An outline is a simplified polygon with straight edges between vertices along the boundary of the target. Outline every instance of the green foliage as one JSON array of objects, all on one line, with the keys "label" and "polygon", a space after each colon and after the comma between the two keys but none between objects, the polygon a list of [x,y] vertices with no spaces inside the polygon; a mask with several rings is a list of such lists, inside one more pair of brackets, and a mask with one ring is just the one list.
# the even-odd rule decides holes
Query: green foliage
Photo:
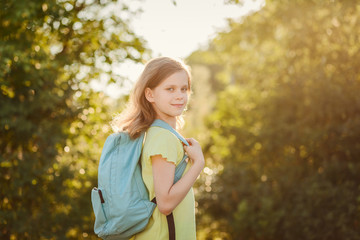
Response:
[{"label": "green foliage", "polygon": [[360,6],[353,1],[269,1],[263,9],[239,22],[229,21],[230,31],[218,34],[207,51],[195,52],[188,60],[213,68],[208,59],[220,66],[215,73],[217,83],[229,83],[223,88],[212,88],[217,92],[217,101],[212,114],[208,117],[206,125],[209,130],[209,140],[206,149],[208,168],[202,178],[203,184],[198,195],[201,232],[203,239],[221,238],[226,239],[360,239],[360,179],[358,173],[360,169],[360,94],[360,59],[358,42],[360,34],[359,22]]},{"label": "green foliage", "polygon": [[112,116],[108,116],[107,98],[92,91],[87,84],[92,80],[105,76],[109,82],[121,83],[123,79],[112,72],[114,65],[127,61],[139,61],[148,54],[143,46],[143,40],[137,37],[128,27],[129,18],[122,17],[136,14],[126,4],[115,1],[62,1],[48,0],[22,1],[9,0],[2,1],[0,15],[0,120],[0,239],[69,239],[94,238],[90,201],[90,189],[96,184],[96,168],[103,142],[109,130],[107,125]]}]

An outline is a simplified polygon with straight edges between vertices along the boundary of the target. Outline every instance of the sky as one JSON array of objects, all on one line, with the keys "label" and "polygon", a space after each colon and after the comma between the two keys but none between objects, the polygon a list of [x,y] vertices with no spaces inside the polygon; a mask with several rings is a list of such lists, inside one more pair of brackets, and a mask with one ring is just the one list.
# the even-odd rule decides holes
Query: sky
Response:
[{"label": "sky", "polygon": [[155,56],[167,56],[185,58],[201,46],[207,43],[210,39],[214,37],[216,32],[220,31],[226,28],[226,18],[236,19],[247,14],[251,11],[259,10],[264,1],[255,0],[246,0],[243,6],[231,4],[224,4],[225,0],[176,0],[176,5],[174,5],[172,0],[145,0],[141,7],[145,10],[134,20],[132,25],[135,32],[139,35],[144,37],[148,42],[148,47],[153,50]]},{"label": "sky", "polygon": [[[146,46],[153,51],[153,57],[162,56],[174,57],[184,59],[194,51],[204,46],[220,32],[226,30],[228,18],[234,19],[238,19],[245,15],[258,10],[263,6],[265,0],[245,0],[244,5],[224,4],[225,0],[143,0],[140,5],[136,0],[131,7],[135,9],[140,7],[144,10],[131,21],[130,26],[137,35],[143,37],[147,43]],[[92,83],[94,88],[104,91],[113,98],[117,98],[123,94],[129,92],[144,68],[144,64],[126,63],[114,71],[123,76],[127,77],[130,81],[120,90],[115,84],[107,87],[101,81]]]}]

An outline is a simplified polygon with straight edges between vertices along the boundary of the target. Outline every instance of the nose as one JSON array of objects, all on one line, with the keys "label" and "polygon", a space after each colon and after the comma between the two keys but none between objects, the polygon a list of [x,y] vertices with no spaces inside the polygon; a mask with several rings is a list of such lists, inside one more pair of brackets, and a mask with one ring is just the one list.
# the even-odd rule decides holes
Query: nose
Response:
[{"label": "nose", "polygon": [[181,91],[177,91],[176,99],[179,100],[180,100],[184,99],[187,93],[185,93],[180,90]]}]

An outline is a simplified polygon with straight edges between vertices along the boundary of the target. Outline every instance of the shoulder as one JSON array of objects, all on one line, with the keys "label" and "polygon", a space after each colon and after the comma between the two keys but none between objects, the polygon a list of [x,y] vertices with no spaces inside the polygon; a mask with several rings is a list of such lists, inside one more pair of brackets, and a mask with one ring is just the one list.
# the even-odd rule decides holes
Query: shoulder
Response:
[{"label": "shoulder", "polygon": [[180,142],[180,141],[175,134],[168,130],[160,127],[156,127],[154,126],[155,127],[150,127],[147,132],[146,140],[149,140],[150,142],[157,141],[165,142],[169,141],[174,143],[175,142]]},{"label": "shoulder", "polygon": [[159,127],[150,127],[147,132],[144,145],[143,152],[146,158],[154,155],[161,154],[165,158],[169,159],[176,163],[179,157],[183,152],[181,141],[177,137],[175,134],[166,129]]},{"label": "shoulder", "polygon": [[164,128],[155,126],[151,126],[147,131],[148,135],[161,135],[169,137],[173,137],[177,139],[176,135],[170,131]]}]

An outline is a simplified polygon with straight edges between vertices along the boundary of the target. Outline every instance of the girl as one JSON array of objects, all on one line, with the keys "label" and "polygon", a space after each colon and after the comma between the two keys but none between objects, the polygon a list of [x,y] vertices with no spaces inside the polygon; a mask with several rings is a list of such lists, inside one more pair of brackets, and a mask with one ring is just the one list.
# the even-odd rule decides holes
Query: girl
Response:
[{"label": "girl", "polygon": [[[192,187],[195,181],[204,167],[204,157],[199,143],[192,138],[186,139],[190,145],[183,147],[181,141],[172,133],[165,129],[157,127],[149,127],[155,119],[160,119],[169,124],[172,128],[177,129],[182,125],[182,113],[186,106],[190,92],[191,77],[188,68],[183,62],[167,57],[160,57],[152,60],[147,63],[132,93],[130,104],[122,114],[114,119],[113,125],[123,131],[127,131],[132,138],[138,137],[145,130],[146,136],[141,157],[142,177],[149,193],[150,200],[156,196],[157,205],[146,229],[132,238],[138,240],[148,240],[150,239],[165,240],[169,239],[168,225],[166,216],[173,212],[175,227],[176,240],[187,240],[196,239],[195,214],[195,202]],[[181,179],[173,185],[176,165],[181,161],[184,154],[184,149],[190,160]]]}]

